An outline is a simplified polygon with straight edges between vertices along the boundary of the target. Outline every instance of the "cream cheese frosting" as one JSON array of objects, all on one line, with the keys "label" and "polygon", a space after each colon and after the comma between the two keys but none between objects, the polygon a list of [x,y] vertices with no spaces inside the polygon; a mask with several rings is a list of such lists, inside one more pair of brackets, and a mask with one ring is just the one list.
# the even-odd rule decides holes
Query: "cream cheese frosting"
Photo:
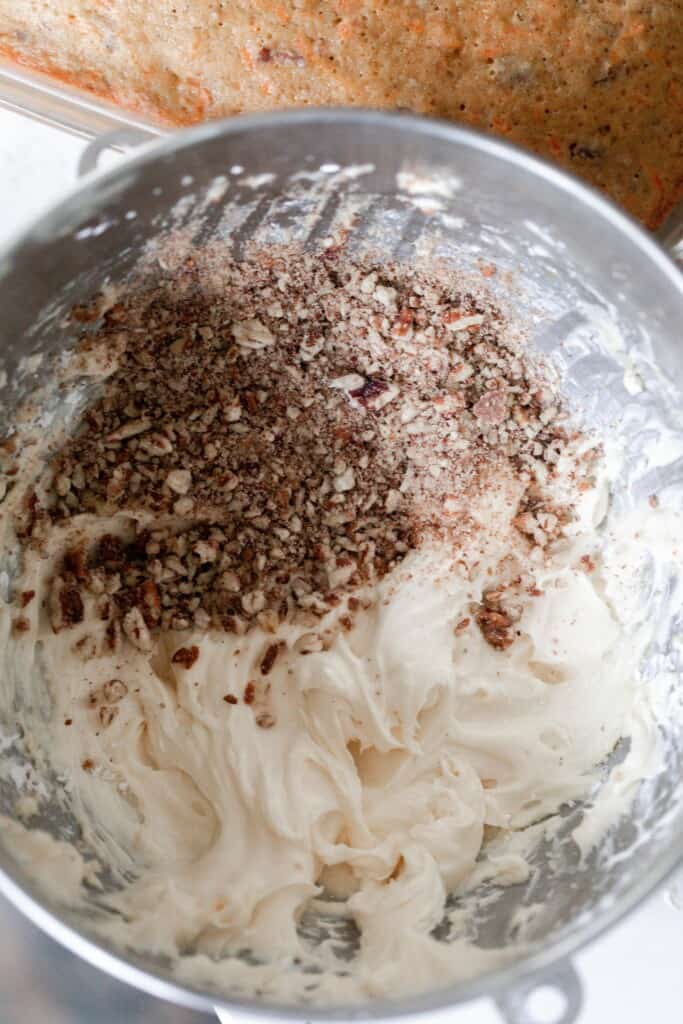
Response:
[{"label": "cream cheese frosting", "polygon": [[[626,519],[610,503],[610,476],[620,473],[585,438],[555,449],[552,464],[534,456],[536,479],[571,517],[538,541],[537,523],[518,529],[527,480],[511,469],[498,434],[478,467],[481,487],[456,497],[453,519],[465,512],[476,528],[460,541],[429,533],[386,574],[358,585],[353,623],[345,622],[348,593],[311,625],[295,617],[263,626],[253,617],[245,634],[209,628],[160,628],[136,645],[129,637],[112,649],[98,594],[84,587],[82,612],[66,629],[54,622],[55,583],[67,552],[93,548],[105,535],[129,540],[161,517],[151,507],[89,514],[76,503],[63,518],[50,518],[40,543],[22,545],[12,529],[27,488],[36,483],[61,440],[47,435],[27,451],[2,508],[7,600],[0,608],[2,708],[45,778],[16,806],[17,821],[3,820],[3,842],[54,902],[85,910],[90,928],[119,948],[170,957],[176,978],[226,993],[329,1005],[420,992],[467,978],[521,955],[525,940],[481,949],[469,927],[471,903],[490,898],[491,887],[523,882],[533,875],[535,848],[555,834],[566,806],[590,795],[591,804],[573,837],[581,856],[590,851],[625,809],[656,753],[656,725],[639,665],[657,624],[643,610],[650,559],[671,559],[680,519],[646,503]],[[114,379],[126,346],[117,330],[100,348],[82,348],[66,369],[65,381]],[[82,833],[73,845],[40,831],[33,820],[52,801],[67,811]],[[503,589],[516,607],[503,643],[486,622],[487,594]],[[193,504],[176,466],[165,516],[190,529],[184,510]],[[433,436],[409,430],[415,410],[406,405],[397,418],[425,447],[419,454],[426,479]],[[496,421],[503,391],[487,387],[471,408]],[[360,383],[335,375],[362,398],[387,399],[369,370]],[[126,425],[152,445],[169,440],[138,417]],[[613,767],[609,757],[624,739],[631,741],[624,759]],[[326,920],[314,943],[307,920],[317,914]],[[467,362],[456,364],[457,388],[474,372]],[[463,328],[460,318],[446,320],[455,339],[478,323]],[[238,323],[243,342],[262,343],[247,336],[257,320]],[[577,460],[591,452],[590,471],[576,475]],[[412,374],[417,350],[406,350],[406,378]],[[437,371],[449,348],[435,345],[433,355]],[[386,430],[388,453],[395,452],[398,430]],[[347,467],[339,470],[339,494],[345,494]],[[553,393],[539,405],[552,419]],[[380,284],[381,304],[396,300]],[[513,422],[523,432],[525,411]],[[336,326],[346,338],[346,317]]]},{"label": "cream cheese frosting", "polygon": [[[459,555],[435,547],[415,552],[382,581],[351,632],[336,630],[328,649],[299,654],[302,627],[284,623],[275,637],[255,628],[245,636],[199,631],[161,634],[150,653],[127,647],[105,655],[93,606],[74,629],[53,633],[44,599],[55,558],[81,536],[125,529],[125,521],[80,518],[53,528],[47,553],[27,552],[21,586],[37,595],[24,610],[30,628],[12,633],[8,614],[3,619],[11,671],[4,685],[15,685],[36,743],[47,744],[53,766],[66,781],[72,807],[97,858],[125,884],[105,901],[121,915],[105,927],[129,947],[175,956],[189,950],[183,970],[239,978],[238,961],[208,959],[248,947],[262,964],[283,967],[307,953],[296,924],[315,898],[354,920],[361,934],[352,980],[341,986],[342,998],[403,994],[466,976],[507,957],[463,942],[446,946],[431,935],[444,917],[449,892],[466,892],[486,876],[502,883],[524,880],[530,868],[523,852],[506,856],[504,840],[588,793],[595,783],[594,770],[632,729],[640,699],[636,668],[648,631],[634,628],[625,595],[636,583],[639,557],[600,553],[595,531],[606,512],[605,483],[586,495],[572,536],[558,542],[535,568],[535,594],[525,598],[514,644],[503,651],[490,646],[470,615],[514,549],[510,507],[497,509],[498,529],[485,535],[478,550]],[[281,640],[282,650],[266,680],[259,671],[264,648]],[[649,724],[629,774],[639,778],[652,735]],[[188,669],[172,660],[175,650],[197,645],[198,657]],[[267,685],[270,728],[257,725],[260,700]],[[485,861],[491,837],[503,854]],[[261,985],[266,968],[242,967],[242,973],[256,972]],[[251,682],[255,695],[248,705],[240,699]],[[38,722],[34,711],[42,700],[50,705]]]}]

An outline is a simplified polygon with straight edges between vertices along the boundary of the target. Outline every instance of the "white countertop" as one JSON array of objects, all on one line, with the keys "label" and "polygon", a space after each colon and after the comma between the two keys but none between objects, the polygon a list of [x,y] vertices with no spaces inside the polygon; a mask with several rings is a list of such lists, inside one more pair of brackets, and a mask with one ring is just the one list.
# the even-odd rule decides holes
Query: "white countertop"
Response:
[{"label": "white countertop", "polygon": [[[3,936],[0,960],[0,1024],[93,1024],[143,1024],[197,1024],[206,1018],[157,1002],[132,991],[78,961],[21,919],[0,897],[0,928]],[[683,916],[667,891],[661,891],[610,933],[576,957],[574,963],[583,984],[585,1001],[580,1024],[641,1024],[650,1020],[659,1024],[678,1021],[683,1000],[683,973],[680,954],[683,947]],[[76,182],[77,163],[85,145],[83,141],[0,108],[0,241],[4,240],[46,208]],[[495,1006],[485,999],[452,1013],[453,1024],[496,1024],[501,1019]],[[537,1005],[537,1024],[554,1024],[551,1002]],[[108,164],[120,158],[113,153],[104,158]]]}]

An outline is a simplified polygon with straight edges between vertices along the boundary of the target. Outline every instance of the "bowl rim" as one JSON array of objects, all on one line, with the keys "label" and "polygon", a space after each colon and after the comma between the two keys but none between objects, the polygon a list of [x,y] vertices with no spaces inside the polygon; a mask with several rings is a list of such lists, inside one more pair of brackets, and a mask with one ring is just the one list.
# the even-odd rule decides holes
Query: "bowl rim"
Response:
[{"label": "bowl rim", "polygon": [[[41,899],[6,850],[0,853],[0,892],[36,926],[79,957],[116,978],[152,995],[198,1011],[222,1011],[230,1015],[287,1020],[330,1021],[385,1020],[429,1014],[431,1019],[473,999],[499,996],[503,991],[542,982],[544,972],[599,937],[635,909],[676,870],[683,857],[683,829],[673,843],[656,858],[649,872],[640,878],[621,899],[591,916],[585,924],[514,962],[471,979],[400,1000],[382,999],[325,1008],[240,998],[228,999],[211,994],[206,988],[172,981],[162,971],[140,966],[133,957],[87,936],[63,919]],[[261,132],[275,126],[354,125],[398,128],[417,137],[441,139],[454,147],[474,149],[554,186],[558,192],[581,202],[596,216],[612,226],[659,270],[680,298],[683,314],[683,275],[663,247],[640,224],[599,191],[563,169],[507,141],[452,122],[413,114],[341,107],[325,107],[234,116],[192,127],[144,144],[139,151],[110,170],[89,175],[66,192],[60,200],[19,231],[0,249],[0,279],[13,262],[12,255],[28,243],[45,240],[44,221],[57,224],[88,191],[105,198],[120,180],[174,154],[212,140],[247,131]]]}]

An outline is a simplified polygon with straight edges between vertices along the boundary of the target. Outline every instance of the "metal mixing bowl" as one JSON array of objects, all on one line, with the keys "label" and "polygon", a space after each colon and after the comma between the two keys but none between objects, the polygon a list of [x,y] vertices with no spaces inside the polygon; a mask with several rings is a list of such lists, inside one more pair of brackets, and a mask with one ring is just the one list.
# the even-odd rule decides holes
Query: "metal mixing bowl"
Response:
[{"label": "metal mixing bowl", "polygon": [[[676,434],[683,374],[679,335],[683,318],[683,277],[658,243],[603,197],[557,169],[502,142],[450,125],[406,115],[325,110],[247,117],[203,126],[159,142],[108,174],[88,180],[11,244],[0,257],[0,367],[8,376],[2,392],[4,427],[11,427],[18,404],[39,385],[50,405],[50,356],[75,341],[64,313],[109,282],[122,282],[150,240],[170,226],[192,226],[194,245],[220,235],[237,251],[252,239],[263,243],[300,240],[315,250],[343,222],[353,251],[380,251],[402,261],[419,261],[426,252],[447,260],[458,274],[493,265],[492,290],[525,321],[536,344],[564,367],[570,393],[582,404],[587,420],[604,429],[622,428],[635,452],[616,496],[623,504],[683,480],[683,460],[649,464],[639,439],[655,430]],[[647,674],[667,668],[672,684],[664,698],[662,771],[642,785],[633,806],[588,859],[580,862],[569,838],[564,855],[548,860],[539,848],[532,896],[529,884],[515,885],[486,900],[471,921],[472,932],[484,947],[512,941],[512,923],[530,902],[540,903],[527,935],[528,949],[512,966],[456,986],[403,1001],[375,1001],[361,1006],[316,1008],[276,1005],[214,989],[198,990],[179,983],[172,963],[106,946],[81,911],[51,903],[31,876],[5,852],[0,852],[0,889],[36,924],[95,965],[158,996],[201,1009],[218,1008],[220,1013],[314,1020],[380,1018],[443,1012],[478,995],[493,994],[508,1021],[530,1021],[523,999],[535,984],[551,982],[563,989],[567,1001],[562,1021],[573,1020],[580,1004],[580,989],[566,957],[621,918],[670,873],[683,854],[683,809],[679,783],[683,761],[683,722],[676,683],[682,675],[675,635],[681,603],[678,579],[670,578],[667,597],[673,610],[648,655]],[[1,773],[0,812],[12,817],[28,771],[12,741],[12,706],[1,708],[4,762],[17,770]],[[47,806],[30,823],[57,836],[79,840],[68,817]],[[309,938],[324,934],[327,924],[323,917],[305,922]],[[635,390],[623,386],[626,362],[645,386]],[[567,833],[582,809],[567,810]]]}]

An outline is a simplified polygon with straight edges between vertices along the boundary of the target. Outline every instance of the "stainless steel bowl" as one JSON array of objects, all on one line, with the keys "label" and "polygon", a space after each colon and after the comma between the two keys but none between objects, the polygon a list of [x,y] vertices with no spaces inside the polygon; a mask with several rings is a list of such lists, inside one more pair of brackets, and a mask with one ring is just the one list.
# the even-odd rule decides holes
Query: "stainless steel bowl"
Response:
[{"label": "stainless steel bowl", "polygon": [[[590,421],[608,430],[619,420],[636,439],[649,423],[675,430],[683,379],[680,332],[683,321],[683,277],[659,244],[607,200],[572,177],[510,145],[452,125],[406,115],[338,110],[312,111],[240,118],[203,126],[159,142],[107,174],[89,179],[18,238],[0,255],[1,366],[8,378],[2,392],[4,425],[11,425],[19,403],[41,385],[50,404],[50,358],[75,340],[64,313],[108,282],[122,282],[148,243],[170,226],[192,226],[197,246],[220,234],[235,250],[249,241],[301,240],[314,250],[343,221],[353,250],[378,250],[409,262],[430,251],[467,274],[483,263],[497,266],[491,287],[530,325],[536,344],[564,366],[569,386]],[[50,902],[31,875],[4,852],[0,852],[0,889],[38,926],[98,967],[153,994],[193,1007],[234,1015],[333,1020],[434,1014],[484,994],[494,996],[506,1020],[530,1021],[524,999],[540,981],[561,987],[567,1000],[562,1022],[575,1019],[581,991],[566,958],[626,914],[671,872],[683,854],[683,808],[678,783],[683,765],[683,721],[677,687],[682,671],[672,639],[677,615],[672,625],[650,656],[648,672],[665,666],[673,679],[662,733],[664,754],[660,774],[642,786],[633,806],[594,854],[579,864],[568,841],[565,860],[548,864],[539,849],[534,898],[544,897],[524,955],[504,969],[440,991],[402,1001],[377,1001],[354,1007],[303,1008],[235,997],[230,991],[191,988],[178,981],[173,964],[119,951],[101,941],[86,914]],[[471,920],[478,941],[487,946],[509,941],[512,919],[532,898],[527,885],[512,886]],[[636,459],[623,482],[621,497],[626,502],[654,487],[674,485],[683,475],[680,464],[652,466]],[[44,807],[32,823],[62,838],[74,834],[67,816]],[[15,813],[20,772],[1,774],[0,810],[11,818]],[[635,395],[622,387],[625,359],[632,361],[646,387]],[[616,352],[594,324],[602,322],[619,331],[624,347]],[[3,734],[12,737],[12,706],[0,708]],[[21,767],[21,754],[7,741],[1,757]],[[326,923],[315,920],[307,925],[312,935]],[[578,807],[567,817],[569,827],[583,811]],[[668,226],[672,242],[678,239],[678,227]]]}]

